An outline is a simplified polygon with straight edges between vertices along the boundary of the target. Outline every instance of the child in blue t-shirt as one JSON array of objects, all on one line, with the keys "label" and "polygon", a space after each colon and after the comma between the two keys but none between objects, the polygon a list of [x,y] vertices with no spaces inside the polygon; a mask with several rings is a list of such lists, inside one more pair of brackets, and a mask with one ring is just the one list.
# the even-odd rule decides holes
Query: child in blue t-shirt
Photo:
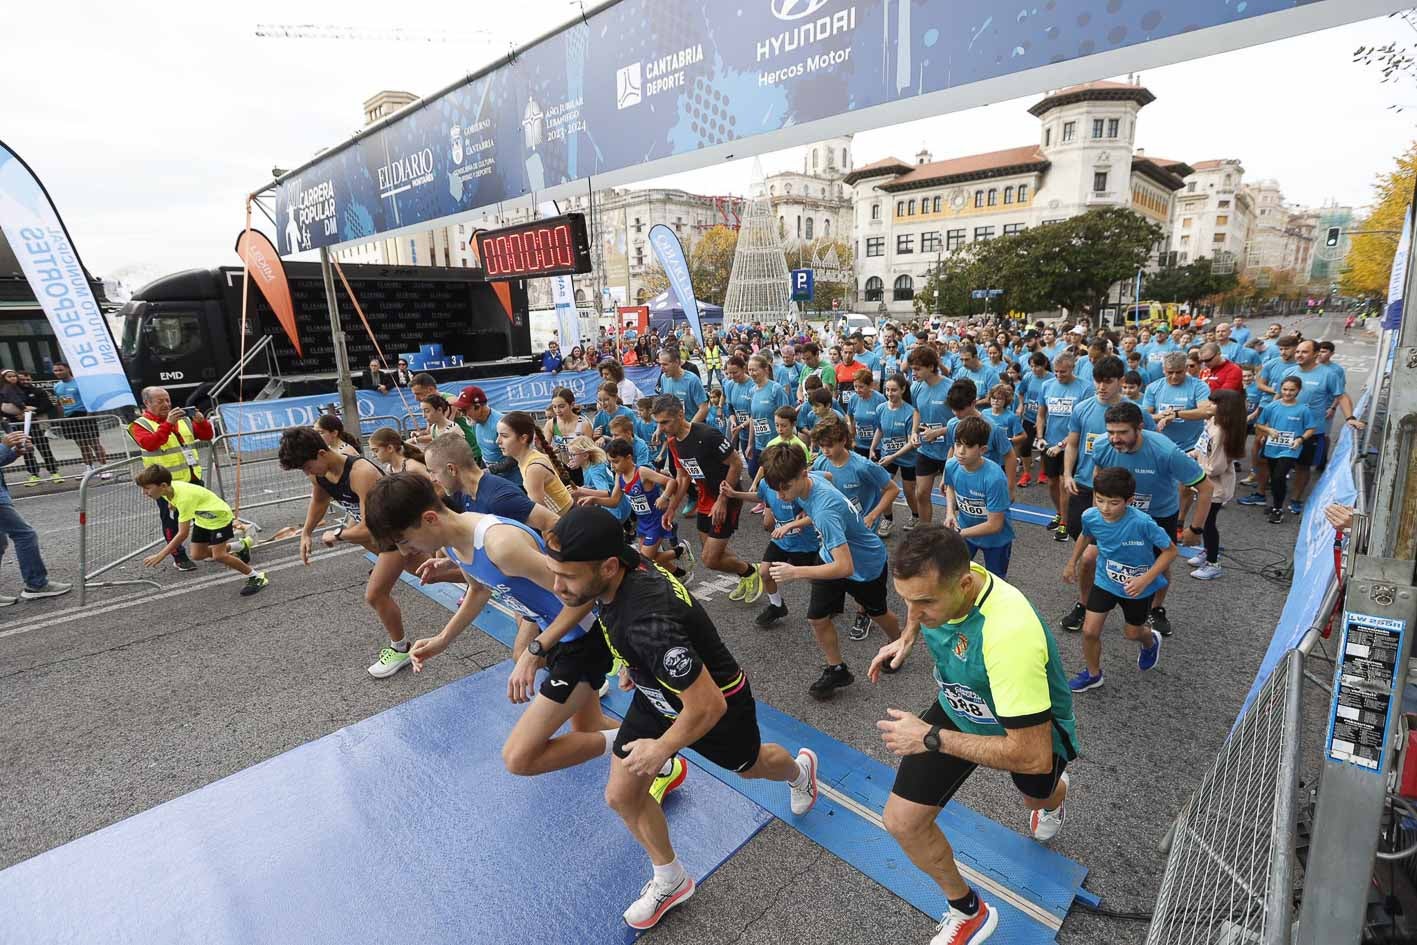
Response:
[{"label": "child in blue t-shirt", "polygon": [[765,628],[772,626],[788,614],[789,610],[782,597],[780,587],[771,576],[771,564],[778,562],[802,566],[811,566],[820,563],[818,552],[820,537],[812,524],[802,524],[784,528],[798,517],[791,503],[782,501],[775,491],[768,486],[760,470],[753,491],[729,489],[728,495],[741,500],[757,500],[766,506],[763,518],[764,529],[772,535],[758,568],[769,602],[755,619],[755,625]]},{"label": "child in blue t-shirt", "polygon": [[1012,443],[1016,453],[1020,453],[1027,439],[1023,429],[1022,419],[1017,412],[1017,398],[1011,385],[1007,383],[999,383],[988,393],[990,408],[983,416],[993,426],[1002,430]]},{"label": "child in blue t-shirt", "polygon": [[729,434],[731,411],[726,404],[722,388],[716,387],[709,390],[709,409],[705,418],[704,422],[718,430],[727,438]]},{"label": "child in blue t-shirt", "polygon": [[1166,585],[1165,571],[1178,553],[1174,541],[1149,514],[1129,505],[1135,493],[1135,481],[1130,471],[1120,467],[1106,467],[1095,470],[1093,485],[1093,507],[1083,512],[1080,536],[1062,576],[1066,584],[1075,581],[1077,566],[1090,545],[1096,545],[1096,563],[1094,581],[1085,605],[1083,652],[1086,665],[1068,684],[1074,693],[1102,687],[1101,636],[1107,614],[1117,605],[1123,610],[1125,636],[1139,644],[1138,668],[1145,672],[1156,666],[1162,637],[1146,625],[1154,594]]},{"label": "child in blue t-shirt", "polygon": [[[614,475],[608,493],[603,490],[603,478],[586,470],[587,485],[576,489],[577,503],[583,505],[594,504],[609,508],[613,512],[622,507],[628,508],[633,516],[639,553],[647,560],[662,565],[683,582],[689,578],[689,573],[681,568],[677,559],[683,555],[685,547],[675,541],[672,531],[664,528],[664,509],[658,507],[666,485],[673,482],[672,478],[635,461],[633,446],[626,440],[617,438],[610,441],[605,450],[606,468]],[[596,487],[590,485],[593,477],[596,481]]]},{"label": "child in blue t-shirt", "polygon": [[1296,465],[1304,462],[1304,452],[1308,444],[1321,428],[1321,422],[1312,408],[1298,400],[1303,384],[1297,376],[1285,377],[1280,386],[1280,399],[1262,407],[1255,427],[1256,433],[1264,438],[1263,455],[1268,466],[1269,482],[1273,503],[1269,511],[1269,522],[1277,524],[1282,522],[1289,473]]},{"label": "child in blue t-shirt", "polygon": [[981,417],[965,417],[955,427],[953,457],[945,464],[944,481],[947,503],[944,524],[957,530],[965,539],[971,555],[982,552],[986,569],[1002,578],[1007,576],[1014,535],[1008,516],[1010,504],[1008,483],[1003,470],[986,456],[992,431],[988,422]]},{"label": "child in blue t-shirt", "polygon": [[[646,442],[635,435],[635,425],[631,417],[617,416],[610,420],[608,427],[610,439],[623,439],[632,446],[634,458],[637,465],[644,466],[653,466],[651,449]],[[608,441],[606,447],[608,454]]]}]

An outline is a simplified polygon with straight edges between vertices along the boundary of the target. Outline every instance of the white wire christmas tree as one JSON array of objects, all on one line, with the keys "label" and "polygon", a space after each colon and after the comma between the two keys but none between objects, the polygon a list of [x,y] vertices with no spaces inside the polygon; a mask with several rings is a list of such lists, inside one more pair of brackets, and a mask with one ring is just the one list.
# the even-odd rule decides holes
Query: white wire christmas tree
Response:
[{"label": "white wire christmas tree", "polygon": [[724,306],[724,324],[771,323],[783,321],[791,312],[789,273],[778,228],[764,184],[761,165],[755,161],[751,194],[739,234]]}]

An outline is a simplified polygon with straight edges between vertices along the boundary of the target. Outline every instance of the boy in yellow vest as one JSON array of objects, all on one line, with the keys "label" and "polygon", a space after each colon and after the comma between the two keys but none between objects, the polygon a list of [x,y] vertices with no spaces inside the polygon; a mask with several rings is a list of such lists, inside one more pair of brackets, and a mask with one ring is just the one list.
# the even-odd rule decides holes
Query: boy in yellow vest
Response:
[{"label": "boy in yellow vest", "polygon": [[192,543],[191,557],[196,560],[211,559],[248,577],[240,592],[242,596],[250,596],[264,589],[270,583],[264,572],[255,571],[249,566],[251,539],[244,536],[234,549],[228,545],[234,534],[235,515],[223,499],[204,487],[190,482],[175,481],[165,466],[153,465],[144,468],[136,477],[136,482],[149,498],[166,500],[175,512],[179,525],[177,532],[161,550],[143,559],[144,566],[155,567],[170,555],[176,554],[190,536]]}]

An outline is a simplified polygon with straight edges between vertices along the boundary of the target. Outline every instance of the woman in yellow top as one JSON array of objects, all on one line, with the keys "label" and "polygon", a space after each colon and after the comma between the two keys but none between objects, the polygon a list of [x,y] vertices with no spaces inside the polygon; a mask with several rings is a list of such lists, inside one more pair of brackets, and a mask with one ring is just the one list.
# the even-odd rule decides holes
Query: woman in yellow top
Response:
[{"label": "woman in yellow top", "polygon": [[514,411],[503,415],[497,425],[497,441],[504,455],[515,460],[518,464],[526,493],[534,501],[546,507],[559,517],[572,507],[573,501],[566,484],[569,478],[563,465],[530,415],[524,412]]}]

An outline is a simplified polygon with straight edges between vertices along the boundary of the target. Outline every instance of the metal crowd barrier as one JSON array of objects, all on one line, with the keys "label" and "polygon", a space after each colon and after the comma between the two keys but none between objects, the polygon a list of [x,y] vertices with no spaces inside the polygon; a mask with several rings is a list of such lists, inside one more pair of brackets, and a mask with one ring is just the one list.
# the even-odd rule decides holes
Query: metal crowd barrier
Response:
[{"label": "metal crowd barrier", "polygon": [[[32,474],[45,478],[57,471],[66,480],[81,479],[89,469],[135,455],[138,451],[125,433],[126,424],[115,414],[94,414],[85,416],[59,419],[33,420],[30,431],[31,446],[21,460],[27,475]],[[10,429],[17,431],[24,429],[22,423],[10,422]]]},{"label": "metal crowd barrier", "polygon": [[160,583],[150,578],[129,578],[98,581],[94,579],[165,544],[156,503],[145,495],[133,480],[143,465],[141,457],[132,457],[98,467],[83,476],[79,489],[79,555],[81,579],[78,590],[79,606],[85,604],[87,588],[139,584],[161,587]]},{"label": "metal crowd barrier", "polygon": [[280,468],[277,455],[281,430],[266,432],[223,434],[213,442],[208,486],[241,513],[296,501],[308,501],[311,494],[309,479],[298,470],[287,471]]}]

